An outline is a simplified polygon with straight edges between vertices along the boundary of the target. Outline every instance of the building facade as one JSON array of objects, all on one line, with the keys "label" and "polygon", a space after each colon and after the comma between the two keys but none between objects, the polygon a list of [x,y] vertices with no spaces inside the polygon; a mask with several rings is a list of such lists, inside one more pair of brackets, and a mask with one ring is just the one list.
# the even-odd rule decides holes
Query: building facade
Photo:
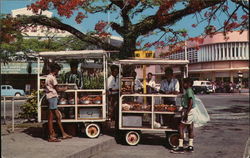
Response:
[{"label": "building facade", "polygon": [[[222,33],[218,33],[212,37],[207,36],[202,44],[198,45],[199,49],[194,49],[197,47],[197,43],[191,42],[186,42],[186,55],[185,53],[185,49],[182,51],[176,52],[170,55],[166,56],[166,58],[173,59],[185,59],[185,54],[190,63],[188,67],[189,77],[199,80],[206,80],[224,82],[230,82],[237,83],[239,80],[239,74],[243,74],[242,80],[246,88],[248,82],[249,76],[249,41],[248,30],[241,33],[238,31],[231,32],[226,35],[227,39]],[[160,55],[161,53],[165,53],[169,49],[167,48],[156,50],[156,54]]]}]

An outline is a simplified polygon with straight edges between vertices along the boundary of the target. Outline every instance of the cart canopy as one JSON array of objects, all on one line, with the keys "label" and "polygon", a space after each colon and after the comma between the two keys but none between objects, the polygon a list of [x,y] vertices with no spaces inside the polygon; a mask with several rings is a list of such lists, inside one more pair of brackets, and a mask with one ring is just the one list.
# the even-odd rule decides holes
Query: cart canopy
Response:
[{"label": "cart canopy", "polygon": [[161,59],[157,59],[153,58],[155,59],[141,59],[121,60],[115,62],[115,63],[119,64],[130,65],[134,65],[132,64],[137,65],[185,65],[189,63],[189,61],[187,60],[177,60]]},{"label": "cart canopy", "polygon": [[117,52],[119,51],[113,51],[97,50],[78,50],[76,51],[59,51],[43,52],[39,52],[38,55],[40,57],[50,58],[57,59],[71,59],[76,58],[74,59],[85,58],[100,58],[107,54],[108,53]]}]

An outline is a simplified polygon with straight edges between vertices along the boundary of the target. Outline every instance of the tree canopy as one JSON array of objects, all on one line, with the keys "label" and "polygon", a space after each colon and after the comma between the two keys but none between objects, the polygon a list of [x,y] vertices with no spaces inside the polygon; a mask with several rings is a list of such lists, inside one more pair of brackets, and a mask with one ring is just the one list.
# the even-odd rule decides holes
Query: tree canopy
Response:
[{"label": "tree canopy", "polygon": [[[227,32],[236,29],[241,30],[248,29],[249,14],[249,2],[244,0],[231,0],[230,3],[234,3],[234,9],[229,9],[229,1],[225,0],[39,0],[27,7],[38,15],[31,16],[21,16],[15,19],[19,26],[24,26],[29,24],[42,25],[67,31],[69,32],[81,40],[97,46],[100,48],[107,50],[120,50],[120,58],[132,57],[134,51],[139,48],[148,48],[153,46],[162,47],[173,44],[182,40],[187,40],[189,37],[188,32],[185,28],[177,30],[174,29],[173,25],[189,15],[194,15],[193,22],[190,23],[194,28],[198,25],[205,22],[204,34],[208,35],[212,35],[219,31]],[[93,31],[89,32],[83,32],[72,26],[64,23],[57,18],[50,18],[40,15],[41,12],[45,10],[53,10],[53,9],[57,10],[58,14],[63,17],[70,18],[76,13],[75,22],[80,23],[91,14],[104,13],[116,13],[121,20],[121,24],[115,21],[97,21]],[[118,33],[123,38],[123,42],[121,46],[112,45],[106,40],[104,40],[110,36],[109,28]],[[162,33],[158,40],[146,43],[142,46],[142,39],[151,35],[154,32],[160,32]],[[222,14],[228,17],[225,21],[220,21],[220,15]],[[239,17],[237,13],[240,9],[244,14]],[[219,28],[214,25],[215,22],[222,24]],[[189,40],[202,41],[198,38],[192,38]],[[149,15],[147,10],[151,11]]]},{"label": "tree canopy", "polygon": [[96,46],[92,45],[87,44],[89,43],[84,42],[77,38],[73,36],[67,36],[69,37],[64,37],[59,39],[51,38],[47,38],[42,40],[36,39],[38,38],[32,39],[25,39],[21,38],[13,42],[9,43],[1,43],[0,54],[0,56],[2,60],[2,62],[7,63],[13,61],[23,61],[21,60],[27,61],[27,59],[32,60],[32,58],[29,53],[45,51],[52,51],[73,50],[79,50],[90,49]]}]

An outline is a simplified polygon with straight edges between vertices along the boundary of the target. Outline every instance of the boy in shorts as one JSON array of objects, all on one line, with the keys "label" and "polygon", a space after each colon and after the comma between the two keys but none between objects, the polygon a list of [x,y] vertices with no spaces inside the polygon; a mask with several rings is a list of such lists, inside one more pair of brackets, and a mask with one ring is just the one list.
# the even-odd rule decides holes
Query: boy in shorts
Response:
[{"label": "boy in shorts", "polygon": [[184,153],[184,149],[183,145],[185,128],[187,128],[189,137],[189,144],[187,148],[185,149],[189,152],[193,152],[194,148],[193,147],[193,143],[194,133],[193,131],[194,111],[195,113],[194,108],[195,107],[194,100],[195,98],[194,93],[192,89],[193,81],[189,78],[185,78],[183,81],[183,87],[185,90],[185,92],[182,99],[181,105],[183,109],[182,110],[182,119],[179,125],[179,135],[180,133],[179,143],[178,147],[175,148],[170,151],[173,153]]},{"label": "boy in shorts", "polygon": [[61,114],[59,110],[57,108],[58,99],[58,95],[57,91],[64,91],[67,89],[62,89],[57,87],[58,82],[57,81],[56,77],[61,68],[58,64],[55,63],[50,66],[51,71],[49,75],[47,75],[45,83],[46,87],[45,92],[46,90],[46,95],[49,105],[48,125],[49,138],[48,139],[49,142],[60,142],[60,139],[57,139],[53,127],[53,115],[55,115],[57,120],[57,122],[62,134],[62,139],[66,139],[71,138],[73,137],[69,135],[64,131],[61,121]]}]

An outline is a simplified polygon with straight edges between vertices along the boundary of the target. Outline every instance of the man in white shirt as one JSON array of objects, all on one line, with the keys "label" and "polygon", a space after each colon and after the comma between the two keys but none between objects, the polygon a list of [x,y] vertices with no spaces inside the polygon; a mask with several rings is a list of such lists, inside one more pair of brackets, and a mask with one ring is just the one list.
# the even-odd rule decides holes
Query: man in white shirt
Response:
[{"label": "man in white shirt", "polygon": [[118,76],[119,70],[118,66],[114,65],[112,65],[111,68],[111,76],[109,76],[107,82],[108,80],[107,86],[108,90],[109,108],[109,118],[112,120],[110,121],[114,121],[118,122],[118,119],[116,119],[118,115],[119,92],[119,78]]},{"label": "man in white shirt", "polygon": [[[178,94],[180,92],[180,88],[179,81],[177,79],[173,78],[173,69],[169,67],[168,66],[165,70],[165,78],[166,79],[162,80],[160,87],[160,93],[167,94]],[[163,99],[163,103],[165,104],[172,105],[176,105],[176,98],[174,97],[164,97]],[[172,117],[174,116],[162,115],[163,124],[168,126],[170,122],[172,122],[174,118]],[[167,136],[167,133],[166,134]]]},{"label": "man in white shirt", "polygon": [[[165,69],[165,78],[166,79],[162,80],[160,87],[160,93],[167,94],[178,94],[180,92],[180,88],[179,81],[177,79],[173,78],[173,69],[169,67]],[[176,98],[172,97],[168,97],[170,98],[164,98],[164,104],[175,105],[176,105]]]},{"label": "man in white shirt", "polygon": [[155,89],[156,85],[156,84],[154,80],[153,79],[153,75],[150,71],[147,75],[147,83],[146,81],[147,89],[147,93],[150,94],[155,92],[156,88]]}]

